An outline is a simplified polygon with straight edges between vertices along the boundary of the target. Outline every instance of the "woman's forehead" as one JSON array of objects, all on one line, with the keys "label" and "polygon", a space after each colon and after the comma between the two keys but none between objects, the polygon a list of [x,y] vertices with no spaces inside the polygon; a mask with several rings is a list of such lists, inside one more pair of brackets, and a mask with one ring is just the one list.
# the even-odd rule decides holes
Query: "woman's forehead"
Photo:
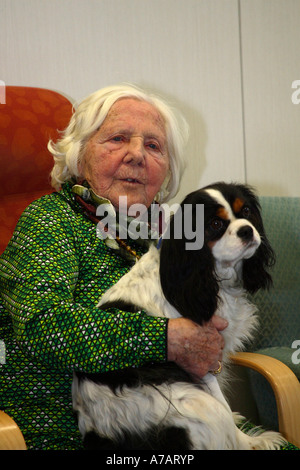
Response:
[{"label": "woman's forehead", "polygon": [[115,102],[109,111],[101,127],[104,127],[118,125],[128,126],[133,125],[138,125],[139,127],[143,127],[159,131],[165,136],[165,123],[159,111],[151,104],[145,101],[134,98],[122,98]]}]

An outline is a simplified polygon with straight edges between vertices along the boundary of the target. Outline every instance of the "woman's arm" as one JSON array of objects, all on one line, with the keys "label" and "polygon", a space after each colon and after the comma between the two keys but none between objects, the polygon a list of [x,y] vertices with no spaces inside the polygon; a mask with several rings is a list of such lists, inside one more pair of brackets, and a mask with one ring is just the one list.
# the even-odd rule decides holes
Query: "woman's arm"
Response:
[{"label": "woman's arm", "polygon": [[6,309],[12,316],[16,338],[24,351],[52,367],[89,372],[101,372],[154,362],[174,361],[198,380],[210,370],[216,369],[222,356],[223,339],[218,332],[226,327],[223,320],[218,317],[206,325],[200,326],[190,320],[182,318],[170,320],[148,316],[144,313],[123,312],[117,309],[103,310],[95,306],[103,292],[127,272],[130,266],[120,268],[118,256],[110,254],[102,241],[95,236],[95,226],[57,196],[51,195],[30,205],[24,212],[18,224],[13,237],[0,261],[2,299]]},{"label": "woman's arm", "polygon": [[166,345],[167,319],[149,317],[145,314],[136,314],[113,309],[105,311],[95,307],[103,290],[109,288],[108,284],[116,281],[122,274],[117,272],[113,260],[109,266],[110,258],[102,241],[96,237],[94,225],[72,210],[57,197],[49,196],[29,206],[22,215],[11,241],[0,262],[2,300],[6,309],[12,316],[16,338],[24,351],[39,360],[53,367],[94,372],[113,370],[130,366],[138,366],[150,361],[157,362],[166,361]]}]

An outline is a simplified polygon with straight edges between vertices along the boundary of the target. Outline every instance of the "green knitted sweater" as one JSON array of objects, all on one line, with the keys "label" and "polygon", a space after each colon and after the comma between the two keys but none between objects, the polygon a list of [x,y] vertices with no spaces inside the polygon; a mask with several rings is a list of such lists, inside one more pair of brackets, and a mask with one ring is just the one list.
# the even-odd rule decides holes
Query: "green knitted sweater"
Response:
[{"label": "green knitted sweater", "polygon": [[[96,306],[101,294],[120,279],[130,268],[130,264],[115,251],[107,247],[103,241],[97,237],[95,224],[86,217],[71,190],[71,183],[66,183],[60,192],[45,196],[32,203],[22,214],[9,245],[0,259],[0,343],[5,349],[0,356],[0,408],[14,418],[22,431],[29,449],[77,449],[82,446],[71,404],[72,371],[99,372],[141,365],[150,362],[161,362],[166,360],[166,341],[167,319],[150,317],[144,312],[134,314],[116,309],[102,310]],[[130,245],[142,255],[141,249],[131,240]]]}]

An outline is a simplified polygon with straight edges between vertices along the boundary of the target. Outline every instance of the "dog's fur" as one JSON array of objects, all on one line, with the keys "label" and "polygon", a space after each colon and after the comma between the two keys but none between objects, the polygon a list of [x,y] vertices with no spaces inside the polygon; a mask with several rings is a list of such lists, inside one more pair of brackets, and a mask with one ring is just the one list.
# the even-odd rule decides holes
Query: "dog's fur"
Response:
[{"label": "dog's fur", "polygon": [[[194,218],[197,204],[204,204],[204,246],[198,250],[186,250],[184,237],[177,239],[172,236],[176,216],[170,221],[168,237],[164,237],[159,251],[154,245],[118,283],[111,288],[102,296],[99,305],[103,308],[118,304],[133,304],[139,309],[145,310],[149,315],[173,318],[185,316],[200,324],[208,321],[215,312],[228,321],[229,325],[222,333],[224,337],[223,367],[228,360],[229,354],[242,348],[244,342],[250,339],[257,325],[256,308],[246,299],[246,293],[253,293],[262,288],[268,288],[272,282],[268,269],[274,261],[274,254],[265,234],[258,201],[251,188],[244,185],[217,183],[187,195],[181,206],[182,211],[189,210]],[[235,425],[236,418],[231,411],[222,393],[216,376],[209,372],[200,383],[194,383],[187,373],[173,363],[146,366],[101,374],[77,374],[73,383],[73,405],[78,414],[79,428],[88,447],[103,449],[152,449],[156,450],[201,449],[276,449],[285,441],[278,433],[255,431],[248,436]]]}]

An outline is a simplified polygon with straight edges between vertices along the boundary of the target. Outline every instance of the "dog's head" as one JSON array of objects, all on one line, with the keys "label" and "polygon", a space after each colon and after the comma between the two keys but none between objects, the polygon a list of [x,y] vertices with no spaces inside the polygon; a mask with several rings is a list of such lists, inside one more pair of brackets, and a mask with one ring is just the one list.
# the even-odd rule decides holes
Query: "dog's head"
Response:
[{"label": "dog's head", "polygon": [[[178,214],[174,216],[170,222],[166,237],[162,240],[160,263],[160,273],[162,289],[166,298],[181,314],[198,322],[209,320],[217,308],[219,287],[223,282],[229,285],[238,284],[251,294],[262,288],[268,288],[272,282],[268,269],[274,262],[275,257],[264,230],[260,206],[256,196],[249,186],[237,184],[228,184],[220,182],[190,193],[181,204]],[[194,233],[195,247],[200,237],[199,230],[202,231],[203,247],[196,249],[188,249],[193,241],[185,236]],[[204,205],[204,217],[199,224],[200,205]],[[187,228],[186,223],[191,223],[191,227]],[[178,223],[182,225],[178,231]]]}]

